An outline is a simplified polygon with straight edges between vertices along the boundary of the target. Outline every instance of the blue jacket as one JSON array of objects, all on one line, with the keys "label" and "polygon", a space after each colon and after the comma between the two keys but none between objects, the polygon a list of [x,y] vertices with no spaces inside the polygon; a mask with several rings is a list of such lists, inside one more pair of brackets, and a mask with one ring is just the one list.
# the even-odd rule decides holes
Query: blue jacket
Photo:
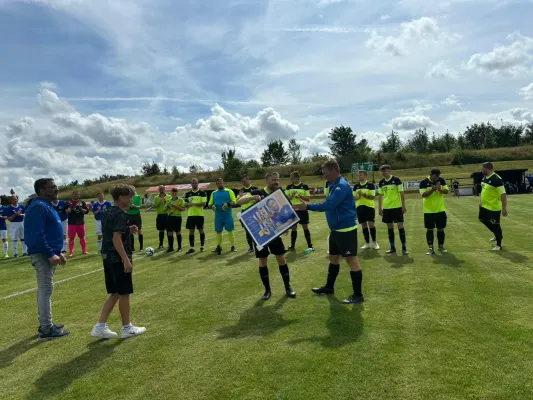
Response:
[{"label": "blue jacket", "polygon": [[308,204],[307,208],[311,211],[325,212],[328,225],[331,230],[335,231],[352,228],[356,227],[356,211],[352,188],[350,184],[341,176],[335,182],[330,182],[328,186],[329,192],[326,198],[326,201],[322,203]]},{"label": "blue jacket", "polygon": [[24,220],[25,242],[29,254],[36,254],[40,253],[44,254],[49,258],[55,255],[60,255],[63,247],[64,234],[62,224],[59,215],[55,210],[53,204],[47,200],[40,197],[35,197],[26,211]]}]

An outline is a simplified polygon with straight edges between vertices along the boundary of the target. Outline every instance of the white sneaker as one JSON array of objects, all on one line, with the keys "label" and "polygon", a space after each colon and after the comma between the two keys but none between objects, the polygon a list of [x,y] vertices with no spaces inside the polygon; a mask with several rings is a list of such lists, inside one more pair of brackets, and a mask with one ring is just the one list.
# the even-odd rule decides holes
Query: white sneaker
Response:
[{"label": "white sneaker", "polygon": [[131,325],[127,326],[126,326],[121,329],[121,336],[119,336],[123,339],[140,335],[146,332],[146,328],[144,327],[138,327]]},{"label": "white sneaker", "polygon": [[493,242],[497,240],[495,239],[497,238],[493,237],[488,241]]},{"label": "white sneaker", "polygon": [[370,249],[371,247],[369,243],[366,243],[365,245],[361,247],[361,250]]},{"label": "white sneaker", "polygon": [[380,248],[379,244],[376,242],[374,242],[374,248],[375,250],[379,250]]},{"label": "white sneaker", "polygon": [[496,247],[492,248],[492,251],[500,251],[501,249],[501,247],[499,246],[494,246]]},{"label": "white sneaker", "polygon": [[106,325],[102,327],[95,325],[92,330],[91,335],[92,337],[102,339],[112,339],[118,337],[117,333],[110,330],[108,326]]}]

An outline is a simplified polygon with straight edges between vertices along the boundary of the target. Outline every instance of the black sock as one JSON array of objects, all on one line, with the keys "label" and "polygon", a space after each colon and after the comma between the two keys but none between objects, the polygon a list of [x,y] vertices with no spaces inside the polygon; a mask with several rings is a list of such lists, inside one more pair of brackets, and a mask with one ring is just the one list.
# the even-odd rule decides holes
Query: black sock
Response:
[{"label": "black sock", "polygon": [[246,237],[248,245],[250,249],[253,248],[253,240],[249,233],[248,232],[247,230],[246,233]]},{"label": "black sock", "polygon": [[159,234],[159,246],[162,247],[163,245],[164,238],[165,234],[163,231],[160,231]]},{"label": "black sock", "polygon": [[190,234],[189,237],[189,243],[191,248],[194,248],[195,241],[195,237],[194,234]]},{"label": "black sock", "polygon": [[363,233],[365,241],[365,243],[369,243],[370,239],[369,229],[367,228],[363,228]]},{"label": "black sock", "polygon": [[500,248],[502,244],[503,234],[500,224],[492,224],[493,226],[493,231],[495,235],[496,241],[497,246],[500,246]]},{"label": "black sock", "polygon": [[358,270],[360,271],[350,271],[350,275],[351,277],[354,296],[359,297],[363,296],[362,295],[362,270]]},{"label": "black sock", "polygon": [[288,267],[288,265],[284,264],[286,265],[279,265],[279,270],[281,275],[286,289],[290,287],[290,275]]},{"label": "black sock", "polygon": [[130,236],[130,244],[132,251],[135,250],[135,243],[134,236],[132,233]]},{"label": "black sock", "polygon": [[370,232],[372,239],[373,242],[376,242],[376,229],[377,228],[374,227],[370,228]]},{"label": "black sock", "polygon": [[434,238],[434,231],[428,229],[426,232],[426,237],[428,246],[431,248],[433,248]]},{"label": "black sock", "polygon": [[331,289],[333,289],[337,277],[339,273],[340,267],[340,265],[330,264],[329,265],[328,271],[327,282],[325,287]]},{"label": "black sock", "polygon": [[141,251],[144,247],[144,241],[143,234],[139,234],[139,244]]},{"label": "black sock", "polygon": [[169,248],[172,249],[173,247],[174,241],[174,237],[172,236],[167,236],[168,240]]},{"label": "black sock", "polygon": [[261,279],[266,291],[270,291],[269,275],[268,268],[267,266],[263,267],[259,267],[259,272]]},{"label": "black sock", "polygon": [[291,247],[293,247],[294,248],[296,243],[297,237],[297,233],[298,235],[297,231],[291,231]]},{"label": "black sock", "polygon": [[394,229],[392,228],[393,229],[388,229],[388,236],[391,248],[395,248],[395,238]]},{"label": "black sock", "polygon": [[406,246],[406,239],[405,230],[406,229],[402,228],[400,230],[399,228],[399,233],[401,244],[402,242],[402,247],[405,248]]},{"label": "black sock", "polygon": [[445,239],[445,232],[443,231],[437,231],[438,246],[441,247],[445,246],[444,245]]},{"label": "black sock", "polygon": [[311,234],[309,230],[304,230],[304,235],[308,245],[308,248],[312,248]]},{"label": "black sock", "polygon": [[203,247],[205,243],[205,233],[201,233],[200,236],[200,240],[202,248]]},{"label": "black sock", "polygon": [[181,249],[182,247],[182,236],[181,234],[177,234],[177,237],[178,249]]}]

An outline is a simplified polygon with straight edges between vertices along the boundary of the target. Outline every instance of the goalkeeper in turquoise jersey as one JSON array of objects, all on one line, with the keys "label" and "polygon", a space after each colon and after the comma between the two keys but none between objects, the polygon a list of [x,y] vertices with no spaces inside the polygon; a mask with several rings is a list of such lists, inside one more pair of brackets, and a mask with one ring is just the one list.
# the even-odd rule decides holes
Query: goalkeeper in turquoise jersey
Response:
[{"label": "goalkeeper in turquoise jersey", "polygon": [[228,232],[228,237],[231,247],[231,252],[236,252],[234,230],[234,223],[232,211],[232,206],[234,206],[236,201],[235,195],[233,191],[224,187],[224,182],[222,178],[218,178],[216,182],[217,186],[217,190],[211,193],[210,199],[208,204],[215,213],[215,218],[214,218],[217,246],[213,252],[216,252],[219,256],[222,252],[222,233],[224,229]]}]

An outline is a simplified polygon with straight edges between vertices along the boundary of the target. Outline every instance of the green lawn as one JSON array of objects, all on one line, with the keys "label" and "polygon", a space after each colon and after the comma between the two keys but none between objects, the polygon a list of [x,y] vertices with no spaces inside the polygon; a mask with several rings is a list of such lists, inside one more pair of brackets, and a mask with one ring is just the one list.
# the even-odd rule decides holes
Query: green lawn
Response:
[{"label": "green lawn", "polygon": [[[477,198],[448,199],[449,225],[446,238],[450,254],[427,257],[421,199],[409,199],[406,226],[410,256],[386,255],[386,227],[378,223],[378,240],[383,250],[364,252],[360,257],[364,272],[363,288],[365,305],[343,306],[338,301],[350,294],[351,288],[347,266],[343,265],[334,297],[316,297],[309,289],[324,283],[328,263],[325,258],[327,230],[323,214],[312,214],[312,231],[316,252],[306,257],[303,234],[299,234],[298,253],[287,256],[297,299],[285,298],[282,281],[273,261],[270,267],[273,298],[263,304],[258,301],[263,292],[254,257],[245,254],[244,233],[238,224],[238,255],[226,252],[220,257],[207,253],[191,256],[159,254],[150,259],[136,254],[132,303],[133,322],[149,329],[145,335],[127,340],[95,341],[89,336],[106,296],[99,256],[76,256],[67,266],[58,268],[53,300],[55,321],[65,323],[72,332],[68,338],[42,343],[35,340],[37,325],[35,291],[5,299],[9,295],[35,288],[35,276],[28,259],[0,261],[0,322],[4,329],[0,339],[0,398],[11,399],[297,399],[533,399],[533,273],[530,220],[533,195],[509,196],[509,217],[503,221],[505,252],[491,253],[490,234],[477,220]],[[146,245],[156,247],[155,213],[144,213]],[[211,212],[207,212],[208,248],[214,246]],[[95,255],[94,222],[89,217],[90,249]],[[111,316],[110,327],[119,330],[118,310]]]}]

